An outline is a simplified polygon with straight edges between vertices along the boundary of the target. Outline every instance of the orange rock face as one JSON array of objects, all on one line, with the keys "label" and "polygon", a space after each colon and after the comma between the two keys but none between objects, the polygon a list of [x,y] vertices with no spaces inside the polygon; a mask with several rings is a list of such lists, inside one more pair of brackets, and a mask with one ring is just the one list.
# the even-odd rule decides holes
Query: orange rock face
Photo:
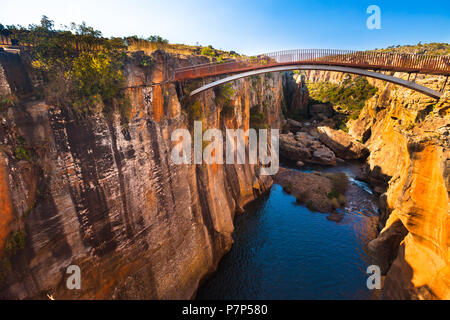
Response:
[{"label": "orange rock face", "polygon": [[[450,219],[448,194],[450,189],[449,129],[450,125],[450,89],[448,85],[443,97],[438,101],[416,92],[399,86],[368,78],[369,83],[379,88],[378,94],[367,101],[357,120],[348,122],[349,133],[356,138],[363,140],[371,152],[367,161],[371,170],[370,180],[386,202],[382,207],[387,209],[382,214],[382,221],[386,221],[378,238],[369,245],[380,257],[382,268],[386,273],[383,291],[381,297],[391,299],[450,299]],[[309,71],[307,75],[309,81],[328,81],[336,83],[342,81],[347,75],[331,72]],[[415,82],[439,91],[446,78],[441,76],[418,75]],[[397,73],[393,75],[407,80],[408,74]]]},{"label": "orange rock face", "polygon": [[[167,82],[169,72],[179,63],[191,63],[158,51],[152,57],[156,62],[155,70],[147,73],[131,57],[124,70],[129,88],[127,91],[132,105],[129,123],[124,127],[118,112],[107,117],[100,112],[84,117],[75,117],[70,109],[33,102],[22,108],[11,108],[7,114],[1,114],[0,135],[7,148],[12,150],[19,135],[33,151],[33,161],[16,159],[13,152],[8,154],[10,161],[6,163],[0,148],[0,247],[12,230],[10,221],[19,221],[26,232],[25,248],[11,258],[11,270],[0,284],[0,298],[22,299],[29,298],[47,299],[47,293],[57,299],[186,299],[194,296],[201,280],[215,270],[221,258],[231,248],[234,214],[271,187],[272,178],[259,176],[256,165],[177,165],[171,159],[171,151],[175,144],[171,139],[172,131],[190,127],[187,106],[182,106],[174,84]],[[221,119],[219,106],[215,104],[213,90],[198,97],[202,105],[205,127],[223,129],[227,123],[234,128],[249,128],[250,108],[265,101],[271,125],[275,127],[281,120],[281,103],[280,92],[271,88],[281,88],[281,78],[274,77],[254,88],[243,79],[232,84],[235,93],[231,102],[235,109],[229,120]],[[70,265],[79,265],[81,272],[81,290],[68,290],[66,268]]]},{"label": "orange rock face", "polygon": [[12,206],[10,193],[9,188],[9,182],[7,168],[6,168],[2,154],[0,152],[0,254],[3,249],[6,238],[10,232],[9,225],[13,218]]},{"label": "orange rock face", "polygon": [[[356,128],[362,124],[362,132],[370,128],[372,134],[366,144],[371,152],[368,162],[377,178],[387,178],[388,184],[386,195],[390,217],[379,239],[393,244],[387,235],[398,236],[398,232],[392,232],[390,228],[399,228],[394,221],[399,220],[408,233],[400,245],[397,257],[387,273],[382,297],[397,299],[450,299],[449,263],[449,207],[448,194],[449,164],[448,125],[450,121],[449,116],[430,109],[430,100],[406,89],[390,85],[384,85],[376,104],[379,111],[374,110],[370,101],[352,128]],[[426,78],[422,82],[431,82]]]}]

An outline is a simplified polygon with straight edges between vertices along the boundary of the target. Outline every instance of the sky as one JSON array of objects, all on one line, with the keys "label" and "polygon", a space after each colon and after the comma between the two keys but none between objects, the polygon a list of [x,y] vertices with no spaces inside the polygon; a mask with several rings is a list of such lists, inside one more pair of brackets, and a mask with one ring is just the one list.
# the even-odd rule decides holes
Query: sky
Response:
[{"label": "sky", "polygon": [[[398,45],[434,42],[450,42],[450,1],[432,0],[398,0],[380,1],[342,0],[338,1],[326,0],[315,1],[297,0],[263,0],[253,1],[223,0],[219,1],[205,0],[171,0],[167,1],[145,0],[76,0],[43,0],[35,1],[15,0],[3,2],[0,6],[0,23],[5,25],[18,24],[25,26],[31,23],[39,23],[41,16],[45,15],[55,21],[55,26],[68,25],[72,22],[80,23],[84,21],[89,25],[101,31],[107,37],[136,35],[146,37],[153,35],[159,35],[173,43],[210,45],[218,49],[230,50],[249,55],[292,49],[303,49],[314,48],[363,50]],[[368,30],[366,21],[372,15],[366,11],[370,5],[377,5],[380,9],[381,29]]]}]

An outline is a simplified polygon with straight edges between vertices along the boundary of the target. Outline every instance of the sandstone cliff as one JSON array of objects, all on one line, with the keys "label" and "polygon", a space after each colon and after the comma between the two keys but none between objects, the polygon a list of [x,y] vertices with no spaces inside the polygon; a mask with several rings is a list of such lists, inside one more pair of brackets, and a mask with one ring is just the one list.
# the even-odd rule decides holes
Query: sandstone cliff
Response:
[{"label": "sandstone cliff", "polygon": [[[272,182],[270,178],[259,177],[254,165],[176,165],[169,159],[173,144],[170,139],[172,130],[189,127],[189,115],[180,101],[183,89],[168,81],[175,66],[194,62],[156,51],[152,56],[154,67],[145,70],[139,66],[138,57],[130,57],[125,70],[132,107],[130,122],[123,124],[117,111],[107,116],[100,112],[82,116],[69,108],[28,99],[33,86],[38,87],[38,77],[25,71],[19,57],[0,52],[0,90],[2,95],[14,94],[17,99],[15,106],[2,110],[0,128],[0,226],[1,270],[0,297],[17,299],[32,298],[47,298],[47,293],[57,299],[180,299],[193,297],[201,280],[214,271],[219,261],[232,245],[233,217],[247,203],[268,189]],[[258,104],[267,115],[267,122],[276,128],[281,122],[282,86],[281,75],[233,82],[234,94],[232,98],[233,114],[225,120],[220,117],[220,110],[214,101],[214,92],[210,91],[197,98],[205,115],[204,123],[209,127],[249,128],[250,108]],[[77,264],[81,269],[81,290],[67,290],[66,285],[66,267]],[[19,74],[7,70],[22,70]]]},{"label": "sandstone cliff", "polygon": [[[371,243],[371,248],[378,254],[381,268],[386,275],[382,297],[397,299],[450,299],[450,222],[448,197],[450,184],[449,135],[450,128],[449,101],[449,87],[447,83],[445,96],[438,102],[421,94],[399,86],[368,78],[369,83],[379,88],[378,94],[366,102],[358,119],[348,123],[349,131],[354,137],[364,142],[371,152],[368,161],[370,174],[369,179],[381,196],[382,230],[379,237]],[[307,73],[307,80],[338,82],[349,76],[337,73],[312,71]],[[416,82],[437,90],[442,88],[445,78],[439,76],[417,75]],[[406,79],[409,75],[398,73],[394,75]]]}]

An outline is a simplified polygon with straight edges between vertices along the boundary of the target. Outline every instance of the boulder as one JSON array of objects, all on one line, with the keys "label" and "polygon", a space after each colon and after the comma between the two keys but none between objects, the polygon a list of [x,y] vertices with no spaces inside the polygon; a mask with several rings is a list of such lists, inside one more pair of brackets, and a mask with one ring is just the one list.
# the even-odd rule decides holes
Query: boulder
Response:
[{"label": "boulder", "polygon": [[336,165],[336,158],[334,153],[320,142],[317,138],[312,136],[305,132],[298,132],[295,136],[292,133],[280,135],[280,156],[290,160],[325,165]]},{"label": "boulder", "polygon": [[299,122],[291,119],[287,119],[286,123],[285,124],[284,129],[287,131],[295,132],[301,130],[302,126],[302,123]]},{"label": "boulder", "polygon": [[339,157],[343,159],[348,160],[365,159],[369,155],[369,151],[366,147],[351,136],[345,132],[341,130],[335,130],[328,127],[318,127],[317,130],[319,134],[319,140],[333,151]]}]

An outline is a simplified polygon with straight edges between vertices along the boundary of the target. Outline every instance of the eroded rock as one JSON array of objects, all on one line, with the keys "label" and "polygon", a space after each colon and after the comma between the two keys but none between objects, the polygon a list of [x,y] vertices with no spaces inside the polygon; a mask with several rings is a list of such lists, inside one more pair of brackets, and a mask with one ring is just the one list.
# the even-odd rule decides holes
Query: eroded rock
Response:
[{"label": "eroded rock", "polygon": [[349,160],[360,159],[365,159],[369,154],[369,150],[362,144],[345,132],[341,130],[335,130],[328,127],[318,127],[317,129],[319,133],[319,138],[321,142],[334,151],[337,156],[343,159]]},{"label": "eroded rock", "polygon": [[336,165],[336,158],[334,153],[320,142],[317,138],[305,132],[298,132],[296,135],[292,134],[280,134],[280,155],[285,158],[290,160],[325,165]]}]

